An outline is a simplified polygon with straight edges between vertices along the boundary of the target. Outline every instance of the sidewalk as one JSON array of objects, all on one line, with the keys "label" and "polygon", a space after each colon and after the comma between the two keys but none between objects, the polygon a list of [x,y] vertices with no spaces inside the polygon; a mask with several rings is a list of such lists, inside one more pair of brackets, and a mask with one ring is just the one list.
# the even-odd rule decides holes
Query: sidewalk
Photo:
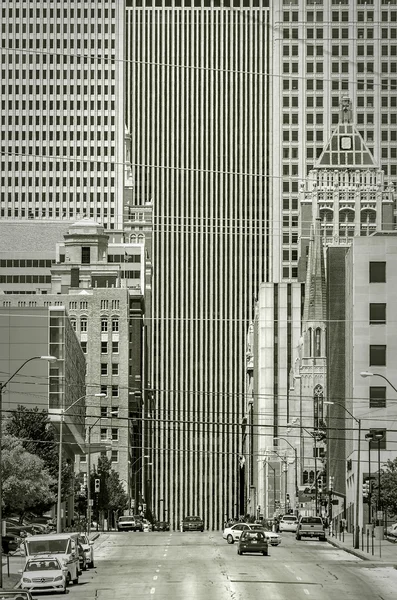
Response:
[{"label": "sidewalk", "polygon": [[390,565],[397,567],[397,543],[391,542],[386,539],[380,540],[374,538],[360,537],[359,544],[359,548],[355,549],[354,546],[353,534],[344,532],[343,534],[339,533],[335,536],[328,535],[327,540],[330,544],[354,555],[362,559],[378,563]]}]

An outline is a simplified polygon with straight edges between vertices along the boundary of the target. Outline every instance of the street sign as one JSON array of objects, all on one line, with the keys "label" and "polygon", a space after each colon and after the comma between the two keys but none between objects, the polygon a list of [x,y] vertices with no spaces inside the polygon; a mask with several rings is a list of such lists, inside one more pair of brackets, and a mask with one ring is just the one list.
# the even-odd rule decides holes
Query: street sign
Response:
[{"label": "street sign", "polygon": [[131,508],[135,508],[135,499],[131,499]]},{"label": "street sign", "polygon": [[377,518],[378,520],[382,520],[383,518],[383,511],[377,511]]}]

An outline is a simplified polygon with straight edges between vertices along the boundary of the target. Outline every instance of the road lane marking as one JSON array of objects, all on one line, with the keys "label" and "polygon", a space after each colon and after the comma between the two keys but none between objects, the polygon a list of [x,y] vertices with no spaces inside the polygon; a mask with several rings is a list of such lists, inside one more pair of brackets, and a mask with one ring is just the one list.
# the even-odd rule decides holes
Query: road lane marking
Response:
[{"label": "road lane marking", "polygon": [[159,577],[155,576],[154,575],[153,580],[157,580],[157,578]]},{"label": "road lane marking", "polygon": [[304,588],[303,590],[306,595],[310,595],[310,593],[308,589]]},{"label": "road lane marking", "polygon": [[152,589],[151,587],[150,594],[154,594],[155,592],[155,588],[153,587]]},{"label": "road lane marking", "polygon": [[160,570],[161,569],[156,569],[157,574]]},{"label": "road lane marking", "polygon": [[298,576],[295,578],[299,581],[302,581],[302,578]]}]

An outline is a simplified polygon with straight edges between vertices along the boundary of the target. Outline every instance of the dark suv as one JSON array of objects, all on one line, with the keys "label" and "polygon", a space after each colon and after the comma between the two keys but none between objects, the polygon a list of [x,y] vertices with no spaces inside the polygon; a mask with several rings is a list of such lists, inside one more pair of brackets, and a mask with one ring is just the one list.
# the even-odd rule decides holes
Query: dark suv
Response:
[{"label": "dark suv", "polygon": [[204,530],[204,523],[203,519],[198,516],[188,516],[183,519],[181,528],[182,532],[189,531],[198,531],[203,532]]}]

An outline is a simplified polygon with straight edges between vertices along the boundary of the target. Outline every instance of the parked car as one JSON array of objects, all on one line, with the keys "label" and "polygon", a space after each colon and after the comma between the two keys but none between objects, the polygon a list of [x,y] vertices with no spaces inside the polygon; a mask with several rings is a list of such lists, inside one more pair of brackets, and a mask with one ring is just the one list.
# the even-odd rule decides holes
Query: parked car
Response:
[{"label": "parked car", "polygon": [[22,539],[21,537],[13,533],[6,533],[8,534],[2,536],[2,548],[3,554],[8,554],[12,552],[15,552],[19,547],[21,543]]},{"label": "parked car", "polygon": [[130,515],[123,515],[125,516],[120,516],[117,522],[117,531],[143,531],[143,526],[141,521],[136,520],[134,516]]},{"label": "parked car", "polygon": [[397,541],[397,523],[395,523],[387,527],[386,532],[386,536],[391,538]]},{"label": "parked car", "polygon": [[85,553],[87,566],[91,568],[94,568],[94,552],[93,541],[89,539],[87,535],[83,533],[79,533],[79,541]]},{"label": "parked car", "polygon": [[148,520],[144,519],[142,520],[143,532],[151,532],[153,528],[152,529],[152,525]]},{"label": "parked car", "polygon": [[156,521],[153,525],[153,531],[168,531],[170,530],[170,526],[168,522],[164,521]]},{"label": "parked car", "polygon": [[5,590],[1,589],[1,596],[2,600],[34,600],[32,594],[27,590],[16,589],[14,590]]},{"label": "parked car", "polygon": [[51,591],[55,592],[66,593],[67,579],[67,573],[68,569],[62,565],[62,563],[56,556],[52,555],[44,556],[28,558],[24,568],[21,572],[21,588],[34,592],[46,592]]},{"label": "parked car", "polygon": [[198,516],[187,516],[183,519],[181,528],[182,532],[189,531],[198,531],[203,532],[204,530],[204,522],[202,518]]},{"label": "parked car", "polygon": [[79,575],[81,575],[83,571],[87,570],[87,561],[86,554],[80,541],[78,539],[77,544],[77,548],[79,559]]},{"label": "parked car", "polygon": [[78,533],[71,532],[69,533],[59,533],[30,536],[24,539],[25,553],[27,557],[36,558],[40,558],[36,555],[56,555],[61,562],[67,569],[66,577],[68,584],[71,580],[74,584],[78,584],[79,573],[80,569],[78,551]]},{"label": "parked car", "polygon": [[299,541],[303,537],[311,537],[309,538],[318,537],[322,541],[326,541],[326,537],[324,524],[322,518],[317,516],[302,516],[299,520],[296,532],[296,539]]},{"label": "parked car", "polygon": [[286,514],[288,515],[284,515],[280,518],[279,525],[279,531],[282,532],[284,531],[289,532],[296,532],[298,523],[298,517],[295,515]]},{"label": "parked car", "polygon": [[265,535],[264,531],[248,529],[243,531],[239,539],[237,550],[237,554],[241,555],[245,553],[260,553],[267,557],[268,553],[268,541]]}]

